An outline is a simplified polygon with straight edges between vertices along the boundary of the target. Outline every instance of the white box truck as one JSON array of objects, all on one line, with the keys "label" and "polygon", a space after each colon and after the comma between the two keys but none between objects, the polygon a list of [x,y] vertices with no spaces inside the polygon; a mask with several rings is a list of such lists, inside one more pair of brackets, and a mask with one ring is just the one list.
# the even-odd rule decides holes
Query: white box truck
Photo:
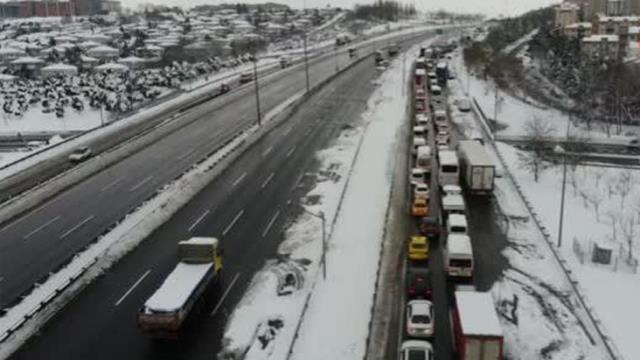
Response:
[{"label": "white box truck", "polygon": [[462,183],[466,190],[471,194],[488,194],[492,192],[494,187],[495,165],[484,146],[479,141],[473,140],[465,140],[459,142],[457,147],[462,177]]}]

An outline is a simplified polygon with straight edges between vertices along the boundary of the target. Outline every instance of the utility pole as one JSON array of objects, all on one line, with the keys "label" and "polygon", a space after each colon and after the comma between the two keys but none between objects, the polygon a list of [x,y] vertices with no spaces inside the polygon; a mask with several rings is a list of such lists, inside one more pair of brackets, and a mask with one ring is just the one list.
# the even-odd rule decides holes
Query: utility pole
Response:
[{"label": "utility pole", "polygon": [[261,122],[262,121],[261,116],[260,102],[259,89],[259,84],[257,66],[257,58],[255,54],[254,53],[253,65],[254,79],[254,83],[256,100],[257,122],[257,123],[259,127],[262,125]]},{"label": "utility pole", "polygon": [[304,51],[305,71],[306,86],[306,90],[308,93],[310,89],[309,72],[308,60],[307,39],[307,34],[305,30],[303,41],[304,45]]},{"label": "utility pole", "polygon": [[[562,183],[561,198],[559,220],[558,234],[557,247],[561,249],[563,233],[564,203],[565,205],[566,179],[567,168],[566,159],[567,155],[565,149],[558,145],[554,149],[555,153],[562,154],[563,160],[563,172]],[[565,143],[568,143],[569,130],[571,124],[572,118],[570,113],[568,122],[567,123],[565,139]]]}]

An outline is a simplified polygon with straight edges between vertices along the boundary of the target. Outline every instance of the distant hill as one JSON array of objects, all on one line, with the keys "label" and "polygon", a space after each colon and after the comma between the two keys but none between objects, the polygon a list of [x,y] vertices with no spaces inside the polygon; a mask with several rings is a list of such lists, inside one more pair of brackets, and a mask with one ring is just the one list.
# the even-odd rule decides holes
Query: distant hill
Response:
[{"label": "distant hill", "polygon": [[290,7],[288,5],[272,2],[267,2],[259,4],[233,3],[226,3],[218,5],[199,5],[192,8],[191,10],[196,11],[200,11],[204,12],[208,11],[231,10],[236,10],[239,6],[250,11],[260,8],[267,10],[279,11],[290,10]]}]

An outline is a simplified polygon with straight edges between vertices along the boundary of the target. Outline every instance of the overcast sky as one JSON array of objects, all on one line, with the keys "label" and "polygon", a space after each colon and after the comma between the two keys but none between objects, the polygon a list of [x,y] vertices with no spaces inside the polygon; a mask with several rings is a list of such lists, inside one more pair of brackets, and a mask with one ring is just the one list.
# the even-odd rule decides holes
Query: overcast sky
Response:
[{"label": "overcast sky", "polygon": [[[413,3],[421,10],[428,10],[443,9],[451,11],[481,13],[491,16],[501,15],[515,15],[533,9],[559,2],[561,0],[401,0],[401,2],[409,3]],[[180,1],[172,0],[122,0],[123,6],[135,9],[140,4],[149,3],[166,5],[187,7],[203,4],[215,4],[240,2],[251,3],[263,3],[267,0],[184,0]],[[372,3],[374,0],[271,0],[273,1],[289,5],[289,6],[302,8],[305,3],[309,7],[320,7],[330,5],[348,8],[352,8],[355,4]]]}]

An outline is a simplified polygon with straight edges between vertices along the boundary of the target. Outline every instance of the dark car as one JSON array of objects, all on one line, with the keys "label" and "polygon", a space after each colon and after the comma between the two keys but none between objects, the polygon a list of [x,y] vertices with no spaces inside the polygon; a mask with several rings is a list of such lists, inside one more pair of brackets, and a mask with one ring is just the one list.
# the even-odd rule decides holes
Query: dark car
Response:
[{"label": "dark car", "polygon": [[406,287],[407,297],[410,299],[426,299],[430,300],[432,297],[432,284],[430,271],[424,267],[409,267],[406,276]]},{"label": "dark car", "polygon": [[241,85],[242,84],[248,83],[253,81],[253,74],[249,73],[243,73],[245,74],[241,74],[239,81]]},{"label": "dark car", "polygon": [[439,222],[436,217],[423,217],[418,220],[418,224],[419,228],[421,234],[426,236],[431,239],[434,239],[439,237],[441,230]]}]

